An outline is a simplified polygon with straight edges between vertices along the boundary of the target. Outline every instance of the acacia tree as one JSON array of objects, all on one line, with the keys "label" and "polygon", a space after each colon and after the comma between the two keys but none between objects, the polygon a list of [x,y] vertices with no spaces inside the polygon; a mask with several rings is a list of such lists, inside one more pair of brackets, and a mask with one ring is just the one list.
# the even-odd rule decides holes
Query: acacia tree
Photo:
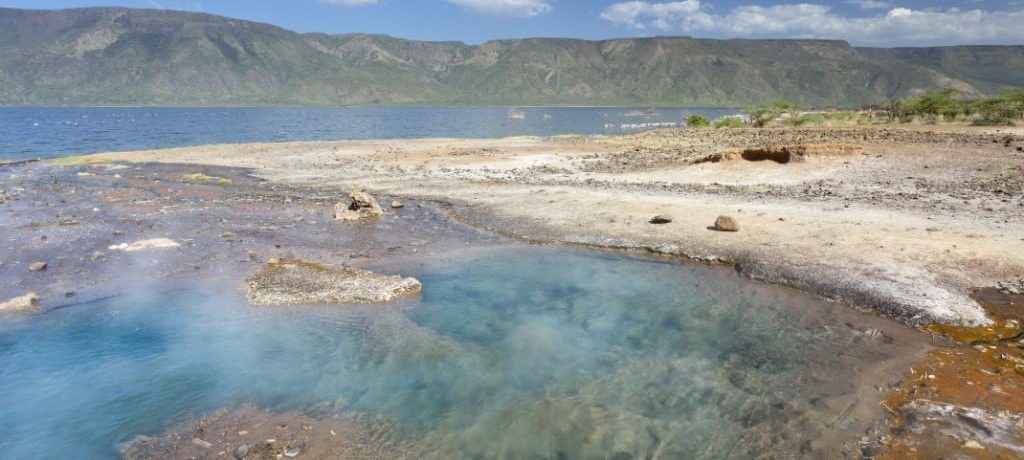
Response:
[{"label": "acacia tree", "polygon": [[1012,124],[1012,120],[1024,119],[1024,89],[1005,89],[999,96],[989,97],[976,102],[972,106],[973,110],[980,116],[980,119],[975,121],[975,124],[991,125],[1000,124]]},{"label": "acacia tree", "polygon": [[901,98],[895,98],[889,100],[884,107],[886,111],[887,121],[891,123],[898,121],[909,121],[913,112],[912,109],[906,100]]},{"label": "acacia tree", "polygon": [[923,116],[934,122],[941,117],[948,119],[955,119],[962,111],[961,103],[957,99],[959,92],[956,88],[947,88],[939,90],[928,91],[912,102],[913,111]]},{"label": "acacia tree", "polygon": [[749,119],[753,126],[758,127],[763,127],[772,121],[786,114],[790,114],[799,110],[799,107],[795,104],[783,101],[777,101],[771,104],[746,108],[742,111]]}]

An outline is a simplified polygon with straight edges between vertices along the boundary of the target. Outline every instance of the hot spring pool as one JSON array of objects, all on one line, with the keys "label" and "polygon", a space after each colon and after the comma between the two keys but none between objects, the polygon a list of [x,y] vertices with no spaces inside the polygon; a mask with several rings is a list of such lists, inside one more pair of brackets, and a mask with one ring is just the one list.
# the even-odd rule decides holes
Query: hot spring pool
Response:
[{"label": "hot spring pool", "polygon": [[520,458],[705,458],[748,457],[773,451],[781,456],[816,455],[860,435],[877,413],[882,391],[928,348],[913,333],[893,323],[780,288],[747,281],[728,270],[559,247],[472,250],[403,268],[424,282],[423,298],[392,306],[367,308],[311,307],[268,309],[246,306],[232,288],[210,287],[156,294],[140,293],[62,308],[34,317],[0,323],[0,452],[9,459],[115,458],[115,445],[139,434],[157,434],[175,424],[216,409],[248,402],[273,410],[306,410],[326,403],[339,413],[372,413],[395,421],[395,436],[415,440],[411,457]]}]

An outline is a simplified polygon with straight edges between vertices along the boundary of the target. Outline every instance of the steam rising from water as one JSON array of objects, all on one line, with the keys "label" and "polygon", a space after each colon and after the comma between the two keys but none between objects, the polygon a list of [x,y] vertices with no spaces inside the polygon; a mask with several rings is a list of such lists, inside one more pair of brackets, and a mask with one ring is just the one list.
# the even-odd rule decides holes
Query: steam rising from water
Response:
[{"label": "steam rising from water", "polygon": [[223,407],[249,401],[276,410],[328,408],[328,413],[369,412],[398,421],[392,436],[417,440],[415,456],[534,457],[659,453],[672,458],[711,458],[766,449],[797,452],[808,439],[854,436],[871,411],[840,417],[850,402],[866,398],[864,376],[915,356],[902,350],[902,337],[872,332],[886,322],[858,315],[778,289],[747,282],[726,271],[554,248],[521,249],[458,256],[453,263],[429,262],[415,273],[424,283],[423,299],[410,304],[362,309],[319,307],[264,309],[243,305],[230,288],[169,292],[78,305],[19,322],[0,324],[0,451],[13,458],[104,458],[114,455],[112,446],[137,434],[155,434],[174,423]]}]

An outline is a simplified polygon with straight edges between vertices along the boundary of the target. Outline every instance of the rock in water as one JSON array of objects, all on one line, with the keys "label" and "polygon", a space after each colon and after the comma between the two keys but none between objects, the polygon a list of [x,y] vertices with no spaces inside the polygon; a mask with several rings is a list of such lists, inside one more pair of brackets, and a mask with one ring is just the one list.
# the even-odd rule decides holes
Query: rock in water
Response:
[{"label": "rock in water", "polygon": [[716,220],[714,224],[714,229],[718,231],[731,232],[736,232],[740,230],[740,227],[737,221],[731,216],[721,215]]},{"label": "rock in water", "polygon": [[352,304],[385,303],[407,296],[419,293],[422,287],[420,282],[413,278],[405,278],[398,276],[389,276],[349,267],[335,268],[294,259],[283,259],[274,264],[268,264],[246,281],[246,292],[249,302],[255,305],[266,306],[297,304]]},{"label": "rock in water", "polygon": [[38,272],[46,270],[47,266],[48,266],[46,262],[38,261],[40,262],[34,262],[28,265],[28,269],[33,272]]},{"label": "rock in water", "polygon": [[156,249],[160,249],[175,248],[180,246],[180,244],[168,238],[154,238],[150,239],[137,241],[130,244],[126,243],[110,246],[108,250],[119,250],[128,252],[132,252]]},{"label": "rock in water", "polygon": [[39,296],[33,292],[31,292],[23,296],[14,298],[0,304],[0,314],[15,313],[33,313],[41,311],[41,307],[39,305]]},{"label": "rock in water", "polygon": [[659,214],[652,217],[649,221],[649,223],[658,225],[663,224],[671,223],[674,219],[670,216],[662,214]]},{"label": "rock in water", "polygon": [[374,198],[367,193],[362,191],[358,191],[351,194],[347,203],[343,202],[336,205],[335,210],[335,220],[351,221],[369,218],[376,218],[383,215],[383,210]]},{"label": "rock in water", "polygon": [[404,208],[405,204],[398,200],[393,200],[391,203],[391,208],[397,209],[400,208]]}]

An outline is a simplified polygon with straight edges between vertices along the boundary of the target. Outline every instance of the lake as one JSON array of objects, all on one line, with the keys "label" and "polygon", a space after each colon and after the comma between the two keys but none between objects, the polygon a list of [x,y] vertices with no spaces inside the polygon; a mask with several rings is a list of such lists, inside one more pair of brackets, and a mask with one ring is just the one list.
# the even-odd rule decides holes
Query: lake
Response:
[{"label": "lake", "polygon": [[111,151],[123,151],[227,143],[429,138],[435,137],[490,138],[526,135],[545,136],[564,134],[615,134],[682,125],[687,114],[699,114],[711,119],[737,113],[737,109],[679,108],[661,108],[652,114],[640,115],[646,108],[534,108],[512,109],[499,107],[483,108],[417,107],[352,107],[344,108],[0,108],[0,160],[46,158]]},{"label": "lake", "polygon": [[881,413],[877,387],[892,379],[892,368],[904,369],[920,355],[920,338],[901,325],[783,288],[750,282],[731,270],[554,246],[465,251],[403,267],[424,282],[423,297],[391,306],[258,308],[243,304],[230,287],[198,286],[196,291],[143,290],[121,297],[67,306],[19,321],[0,323],[0,449],[6,458],[112,458],[115,445],[140,434],[156,434],[170,426],[206,412],[248,402],[274,410],[305,410],[326,405],[339,416],[352,412],[375,414],[393,422],[390,436],[410,440],[408,458],[645,458],[657,451],[661,458],[750,458],[769,451],[783,458],[828,458],[841,443],[857,438]]}]

